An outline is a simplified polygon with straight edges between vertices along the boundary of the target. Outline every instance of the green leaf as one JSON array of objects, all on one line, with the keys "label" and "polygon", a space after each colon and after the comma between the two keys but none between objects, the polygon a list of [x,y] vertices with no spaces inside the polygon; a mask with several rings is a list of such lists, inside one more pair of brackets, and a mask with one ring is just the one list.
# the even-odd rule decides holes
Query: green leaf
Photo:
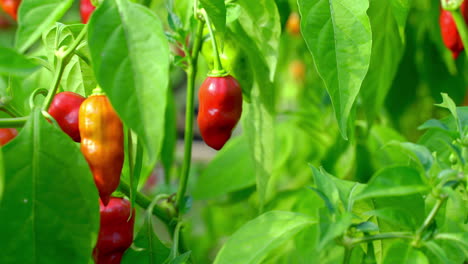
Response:
[{"label": "green leaf", "polygon": [[191,251],[188,251],[183,254],[178,256],[174,259],[169,262],[169,264],[186,264],[189,259],[191,255]]},{"label": "green leaf", "polygon": [[324,236],[322,237],[318,246],[318,250],[320,251],[331,241],[339,236],[343,235],[345,231],[349,228],[352,223],[352,217],[353,217],[351,213],[345,213],[337,217],[336,221],[330,223],[324,231]]},{"label": "green leaf", "polygon": [[[269,78],[272,82],[276,69],[278,58],[279,41],[281,31],[279,14],[275,2],[270,0],[259,0],[255,1],[245,0],[239,0],[236,2],[242,9],[238,21],[244,32],[248,35],[249,39],[253,41],[252,46],[243,48],[251,49],[255,47],[259,53],[257,54],[260,60],[265,63],[269,71]],[[261,87],[264,91],[269,88]],[[249,58],[253,58],[250,55]]]},{"label": "green leaf", "polygon": [[108,96],[112,104],[124,123],[136,132],[142,142],[149,157],[151,164],[155,164],[163,143],[168,84],[169,66],[169,49],[162,25],[158,17],[148,9],[138,4],[132,3],[126,0],[110,0],[104,2],[95,11],[89,23],[89,43],[96,79]]},{"label": "green leaf", "polygon": [[437,261],[432,263],[454,263],[450,261],[449,261],[448,257],[444,251],[436,242],[432,241],[428,241],[424,243],[424,247],[437,258]]},{"label": "green leaf", "polygon": [[0,203],[1,201],[3,196],[4,188],[5,174],[5,170],[3,158],[3,152],[1,148],[0,149]]},{"label": "green leaf", "polygon": [[243,109],[243,125],[250,144],[252,158],[254,162],[257,185],[257,190],[259,194],[260,204],[261,208],[266,200],[268,183],[273,170],[274,148],[274,124],[273,120],[274,106],[273,93],[274,87],[272,82],[276,67],[278,58],[278,52],[280,33],[280,20],[276,5],[273,1],[263,0],[255,1],[241,0],[236,2],[242,9],[238,20],[231,23],[229,28],[235,37],[237,43],[248,57],[248,67],[255,77],[255,83],[250,93],[251,103],[244,102]]},{"label": "green leaf", "polygon": [[246,188],[255,184],[255,173],[254,164],[251,158],[247,137],[241,136],[229,140],[227,143],[204,170],[197,181],[193,191],[193,197],[196,199],[206,199],[215,198],[228,193]]},{"label": "green leaf", "polygon": [[410,167],[402,166],[395,166],[382,169],[375,174],[368,184],[368,185],[361,193],[357,195],[356,199],[361,199],[373,197],[400,196],[423,192],[427,191],[430,187],[425,185],[418,170]]},{"label": "green leaf", "polygon": [[223,263],[235,264],[239,263],[246,264],[253,264],[261,262],[267,254],[279,246],[300,231],[314,223],[310,218],[300,214],[290,212],[274,211],[270,211],[248,222],[233,234],[220,250],[213,264],[225,264]]},{"label": "green leaf", "polygon": [[455,103],[453,101],[446,93],[442,93],[443,102],[441,104],[437,104],[437,106],[438,106],[448,109],[451,113],[455,120],[458,130],[461,139],[462,137],[463,139],[463,129],[461,120],[459,117],[458,110]]},{"label": "green leaf", "polygon": [[78,147],[59,127],[53,126],[43,117],[39,109],[35,109],[30,118],[18,136],[3,148],[6,172],[5,177],[5,190],[4,197],[0,204],[0,232],[5,239],[0,240],[0,246],[2,250],[2,263],[88,263],[96,241],[99,227],[99,212],[98,193],[88,166]]},{"label": "green leaf", "polygon": [[384,1],[378,0],[370,0],[369,15],[372,31],[372,53],[369,70],[362,84],[361,93],[368,120],[372,122],[380,111],[397,72],[398,67],[404,51],[404,34],[404,30],[406,19],[409,9],[409,5],[408,0],[388,0]]},{"label": "green leaf", "polygon": [[431,153],[427,147],[409,142],[404,142],[406,143],[401,143],[402,146],[408,150],[412,151],[416,156],[419,160],[421,164],[427,172],[430,168],[431,168],[434,161],[433,157]]},{"label": "green leaf", "polygon": [[366,13],[369,6],[368,0],[320,0],[316,1],[304,0],[299,0],[298,4],[301,15],[301,32],[312,55],[318,72],[325,83],[328,92],[331,98],[342,135],[347,139],[347,126],[352,106],[359,92],[361,85],[368,70],[371,56],[372,38],[370,22]]},{"label": "green leaf", "polygon": [[132,247],[126,251],[122,259],[122,264],[140,263],[143,264],[163,264],[168,257],[170,253],[170,249],[163,244],[156,235],[153,229],[153,225],[149,219],[151,215],[148,217],[146,212],[146,216],[143,225],[140,230],[133,243],[135,247]]},{"label": "green leaf", "polygon": [[222,34],[225,32],[226,24],[226,12],[227,14],[226,7],[224,1],[225,0],[200,0],[200,2],[205,10],[211,21],[216,29],[217,33]]},{"label": "green leaf", "polygon": [[19,24],[16,36],[16,40],[15,47],[20,53],[24,53],[29,48],[39,39],[43,32],[49,29],[53,24],[55,22],[63,16],[73,3],[73,0],[43,0],[39,1],[35,0],[22,0],[18,13],[18,24]]},{"label": "green leaf", "polygon": [[9,48],[0,46],[0,74],[22,76],[30,74],[39,67],[29,59],[22,55],[18,53],[14,50]]},{"label": "green leaf", "polygon": [[385,255],[382,263],[385,264],[403,263],[426,264],[430,263],[427,257],[420,251],[414,248],[407,243],[398,241],[393,243],[387,251]]}]

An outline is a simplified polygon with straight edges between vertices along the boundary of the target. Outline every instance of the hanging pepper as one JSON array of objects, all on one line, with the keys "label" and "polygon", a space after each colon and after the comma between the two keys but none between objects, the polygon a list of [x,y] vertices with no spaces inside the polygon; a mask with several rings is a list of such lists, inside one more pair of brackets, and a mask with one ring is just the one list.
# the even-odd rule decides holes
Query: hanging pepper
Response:
[{"label": "hanging pepper", "polygon": [[56,94],[50,106],[48,111],[51,116],[55,119],[63,131],[67,134],[76,142],[80,142],[81,140],[78,121],[79,108],[82,103],[86,98],[76,93],[70,92],[62,92],[57,94]]},{"label": "hanging pepper", "polygon": [[[132,213],[130,202],[122,198],[111,197],[109,202],[106,207],[100,199],[100,227],[97,244],[93,251],[93,255],[94,259],[97,264],[119,264],[124,253],[130,246],[133,240],[133,234],[135,214],[135,209]],[[130,219],[130,213],[132,216]]]},{"label": "hanging pepper", "polygon": [[[447,10],[441,9],[439,20],[441,31],[443,41],[446,47],[451,50],[453,58],[456,59],[458,56],[464,49],[463,43],[458,31],[456,24],[453,18],[451,13]],[[463,1],[460,7],[460,9],[466,23],[468,24],[468,11],[467,4],[468,6],[468,1]]]},{"label": "hanging pepper", "polygon": [[199,110],[197,119],[202,138],[209,146],[217,150],[221,149],[230,137],[233,129],[241,117],[242,109],[242,91],[240,85],[234,77],[228,75],[219,77],[208,77],[201,86],[199,92]]},{"label": "hanging pepper", "polygon": [[102,92],[100,88],[93,90],[93,94],[82,103],[79,112],[79,127],[81,138],[81,150],[89,165],[93,174],[94,180],[103,203],[107,205],[110,196],[118,187],[124,159],[124,136],[122,123],[106,96]]},{"label": "hanging pepper", "polygon": [[2,146],[6,144],[14,138],[18,133],[16,129],[12,128],[0,128],[0,146]]},{"label": "hanging pepper", "polygon": [[80,10],[81,20],[83,24],[86,24],[88,22],[89,18],[95,9],[90,0],[81,0],[80,3]]}]

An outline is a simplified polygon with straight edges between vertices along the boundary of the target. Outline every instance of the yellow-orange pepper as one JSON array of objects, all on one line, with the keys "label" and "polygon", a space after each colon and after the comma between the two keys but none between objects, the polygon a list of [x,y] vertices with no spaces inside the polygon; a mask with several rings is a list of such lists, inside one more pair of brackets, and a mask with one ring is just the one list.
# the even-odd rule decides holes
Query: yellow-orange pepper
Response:
[{"label": "yellow-orange pepper", "polygon": [[109,101],[98,87],[89,98],[85,100],[80,107],[79,114],[79,127],[81,138],[81,150],[89,165],[93,175],[95,183],[98,189],[100,197],[104,205],[108,204],[112,192],[116,190],[120,181],[120,176],[124,159],[124,136],[122,123]]}]

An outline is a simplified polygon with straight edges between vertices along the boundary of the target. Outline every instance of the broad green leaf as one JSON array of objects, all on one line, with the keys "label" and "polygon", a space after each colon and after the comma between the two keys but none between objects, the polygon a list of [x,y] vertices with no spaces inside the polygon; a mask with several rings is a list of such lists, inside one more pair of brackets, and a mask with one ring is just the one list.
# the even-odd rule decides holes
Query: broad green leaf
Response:
[{"label": "broad green leaf", "polygon": [[424,182],[418,170],[410,167],[402,166],[398,166],[392,167],[385,168],[379,171],[373,176],[368,185],[357,197],[357,199],[361,199],[373,197],[400,196],[423,192],[427,191],[429,188]]},{"label": "broad green leaf", "polygon": [[383,264],[405,263],[424,264],[428,264],[430,263],[427,257],[420,251],[413,247],[407,243],[399,241],[395,241],[387,251],[383,260]]},{"label": "broad green leaf", "polygon": [[249,153],[250,152],[247,138],[244,135],[230,140],[228,142],[203,171],[196,183],[193,192],[194,199],[204,199],[215,198],[233,191],[239,190],[251,186],[255,184],[255,173],[254,164]]},{"label": "broad green leaf", "polygon": [[412,151],[426,171],[427,171],[431,168],[434,161],[433,157],[431,153],[427,147],[409,142],[404,142],[406,143],[401,143],[402,146],[408,150]]},{"label": "broad green leaf", "polygon": [[295,234],[314,223],[310,218],[300,214],[290,212],[274,211],[270,211],[248,222],[233,234],[220,250],[213,264],[235,264],[239,263],[246,264],[251,264],[260,263],[268,253],[276,248],[295,235]]},{"label": "broad green leaf", "polygon": [[251,103],[244,102],[243,109],[243,124],[247,138],[248,137],[254,162],[257,185],[260,201],[260,207],[262,207],[265,201],[269,179],[272,173],[274,150],[274,124],[273,120],[274,106],[273,93],[274,87],[272,82],[277,63],[280,32],[280,18],[274,1],[268,0],[251,1],[247,0],[241,0],[236,2],[241,8],[241,12],[238,20],[230,23],[230,29],[236,37],[236,41],[248,58],[248,68],[253,74],[255,79],[255,83],[250,93]]},{"label": "broad green leaf", "polygon": [[366,13],[369,6],[368,0],[319,0],[315,1],[305,0],[299,0],[298,4],[301,15],[301,32],[312,55],[318,72],[325,83],[334,107],[337,120],[343,137],[347,139],[347,126],[353,104],[368,70],[371,56],[372,38],[370,22]]},{"label": "broad green leaf", "polygon": [[450,241],[455,242],[460,246],[461,246],[464,252],[465,252],[465,256],[468,256],[468,233],[466,232],[464,233],[457,234],[453,233],[440,233],[435,236],[435,240],[446,241]]},{"label": "broad green leaf", "polygon": [[89,45],[96,78],[101,86],[108,96],[116,111],[127,126],[136,132],[142,142],[149,157],[150,163],[154,164],[160,152],[163,143],[169,71],[169,49],[162,25],[158,17],[148,9],[138,4],[132,3],[127,0],[111,0],[103,2],[95,11],[89,23]]},{"label": "broad green leaf", "polygon": [[30,74],[39,67],[29,59],[22,55],[18,53],[14,50],[9,48],[0,46],[0,74],[22,76]]},{"label": "broad green leaf", "polygon": [[[265,63],[269,71],[269,78],[272,82],[276,68],[278,59],[279,40],[281,31],[279,14],[275,2],[271,0],[259,0],[255,1],[245,0],[238,0],[236,3],[242,7],[238,21],[245,32],[252,41],[253,46],[243,48],[251,48],[255,47],[259,53],[257,54],[260,60]],[[260,87],[265,92],[269,87]]]},{"label": "broad green leaf", "polygon": [[156,235],[153,229],[151,222],[148,218],[146,212],[145,219],[143,225],[140,230],[133,243],[135,247],[132,247],[126,251],[122,259],[122,264],[140,263],[143,264],[163,264],[168,257],[170,253],[170,249],[163,244]]},{"label": "broad green leaf", "polygon": [[446,253],[435,241],[428,241],[424,243],[424,247],[437,259],[436,261],[434,258],[433,263],[443,263],[452,264],[453,262],[449,260],[449,259]]},{"label": "broad green leaf", "polygon": [[361,91],[364,106],[366,110],[367,118],[371,123],[380,112],[387,94],[391,86],[398,69],[399,63],[404,51],[404,34],[404,30],[406,19],[409,9],[409,0],[388,0],[384,1],[378,0],[370,0],[368,12],[372,30],[372,53],[369,70],[362,84]]},{"label": "broad green leaf", "polygon": [[200,0],[200,2],[205,10],[211,21],[216,29],[217,33],[223,34],[225,30],[226,26],[226,12],[227,14],[226,7],[224,1],[225,0]]},{"label": "broad green leaf", "polygon": [[0,204],[0,232],[3,238],[0,242],[2,250],[2,263],[88,263],[96,241],[99,227],[99,212],[98,193],[88,166],[77,145],[58,127],[53,127],[42,115],[39,109],[35,109],[30,118],[18,136],[3,148],[6,172],[5,177],[5,190],[4,197]]},{"label": "broad green leaf", "polygon": [[53,24],[55,22],[63,16],[73,3],[73,0],[43,0],[39,1],[35,0],[22,0],[18,13],[18,22],[19,26],[17,31],[15,47],[20,53],[24,53],[29,48],[39,39],[43,32],[49,29]]}]

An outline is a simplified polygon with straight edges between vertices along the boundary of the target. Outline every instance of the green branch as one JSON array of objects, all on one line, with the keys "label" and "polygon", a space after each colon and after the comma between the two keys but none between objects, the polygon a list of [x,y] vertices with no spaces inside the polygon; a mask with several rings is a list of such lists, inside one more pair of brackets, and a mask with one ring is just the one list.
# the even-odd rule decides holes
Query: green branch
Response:
[{"label": "green branch", "polygon": [[184,203],[184,198],[187,186],[188,179],[191,163],[193,132],[193,112],[195,77],[196,77],[198,56],[201,47],[203,34],[204,21],[198,20],[197,31],[195,37],[192,53],[189,59],[189,63],[187,71],[187,87],[186,110],[184,142],[184,158],[179,186],[176,196],[176,206],[179,213]]},{"label": "green branch", "polygon": [[[153,207],[152,213],[166,224],[169,226],[171,224],[172,218],[167,212],[164,208],[157,204]],[[135,202],[141,207],[145,209],[149,207],[151,203],[151,200],[140,192],[136,192],[135,195]],[[119,190],[129,197],[130,197],[130,185],[121,179],[119,187]]]}]

